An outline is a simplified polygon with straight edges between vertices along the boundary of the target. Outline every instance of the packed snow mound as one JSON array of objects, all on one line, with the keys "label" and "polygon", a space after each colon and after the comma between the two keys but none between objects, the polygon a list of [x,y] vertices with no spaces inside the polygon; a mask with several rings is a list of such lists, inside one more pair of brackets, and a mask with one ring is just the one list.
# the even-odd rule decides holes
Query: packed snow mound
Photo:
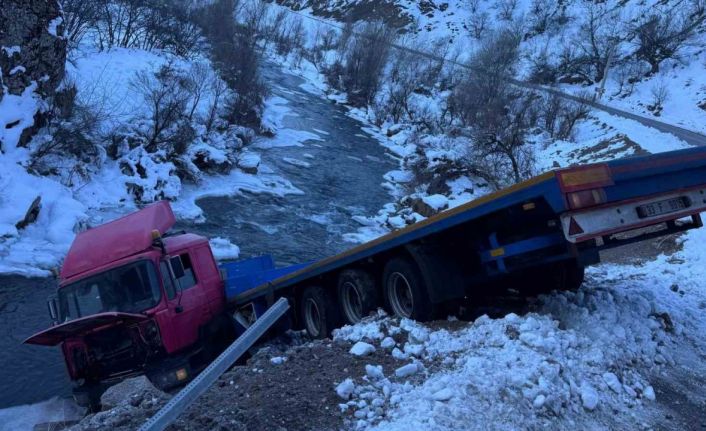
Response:
[{"label": "packed snow mound", "polygon": [[339,407],[350,414],[350,425],[357,429],[391,430],[432,429],[436,430],[487,429],[490,423],[495,429],[629,427],[647,418],[645,411],[657,397],[649,379],[665,366],[675,365],[676,349],[686,343],[706,352],[705,343],[700,339],[706,328],[702,317],[706,302],[706,290],[699,281],[705,277],[706,233],[698,229],[686,235],[683,250],[670,257],[663,256],[640,267],[612,265],[602,265],[589,271],[586,282],[579,292],[558,292],[540,297],[530,305],[530,312],[522,316],[512,313],[496,320],[483,315],[472,322],[435,322],[427,324],[389,318],[382,313],[336,331],[333,339],[374,344],[396,358],[408,360],[408,364],[396,369],[371,368],[364,376],[350,376],[346,401]]}]

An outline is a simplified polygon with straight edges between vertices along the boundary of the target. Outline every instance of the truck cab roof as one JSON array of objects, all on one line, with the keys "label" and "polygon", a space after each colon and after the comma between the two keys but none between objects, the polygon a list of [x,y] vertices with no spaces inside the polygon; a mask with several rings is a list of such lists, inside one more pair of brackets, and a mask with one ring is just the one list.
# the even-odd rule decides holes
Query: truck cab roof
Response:
[{"label": "truck cab roof", "polygon": [[151,247],[153,240],[152,233],[155,229],[161,234],[166,233],[175,223],[175,218],[168,201],[161,201],[145,207],[141,210],[97,227],[79,233],[75,239],[64,261],[60,274],[60,279],[65,280],[104,265],[141,252]]}]

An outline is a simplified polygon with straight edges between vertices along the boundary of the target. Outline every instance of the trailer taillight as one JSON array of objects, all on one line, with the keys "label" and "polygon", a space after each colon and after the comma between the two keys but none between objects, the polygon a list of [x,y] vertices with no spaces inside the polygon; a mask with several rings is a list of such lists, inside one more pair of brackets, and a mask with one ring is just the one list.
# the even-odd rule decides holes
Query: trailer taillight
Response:
[{"label": "trailer taillight", "polygon": [[582,166],[564,169],[557,172],[557,175],[561,189],[566,193],[598,188],[613,185],[613,180],[609,166],[606,164],[591,164],[593,165]]},{"label": "trailer taillight", "polygon": [[607,201],[605,191],[602,189],[593,189],[589,190],[585,190],[567,193],[567,199],[570,209],[578,209],[602,204]]}]

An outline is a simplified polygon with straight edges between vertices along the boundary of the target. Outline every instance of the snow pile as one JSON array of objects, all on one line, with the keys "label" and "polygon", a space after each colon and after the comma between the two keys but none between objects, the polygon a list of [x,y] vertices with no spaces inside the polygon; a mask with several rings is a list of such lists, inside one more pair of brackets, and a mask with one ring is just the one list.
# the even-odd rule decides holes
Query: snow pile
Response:
[{"label": "snow pile", "polygon": [[240,253],[239,247],[226,238],[214,237],[209,240],[210,247],[214,256],[217,260],[234,260],[238,258]]},{"label": "snow pile", "polygon": [[35,425],[45,423],[67,421],[67,422],[80,420],[84,414],[84,410],[75,404],[72,400],[68,400],[57,398],[53,398],[46,401],[34,404],[13,407],[0,410],[0,429],[5,430],[31,430]]},{"label": "snow pile", "polygon": [[[368,369],[365,376],[351,376],[350,399],[340,407],[350,414],[351,423],[358,429],[401,430],[416,429],[485,429],[490,422],[498,429],[557,427],[627,426],[656,396],[649,377],[662,367],[675,364],[675,347],[685,342],[679,338],[687,332],[697,337],[704,331],[704,319],[695,317],[699,304],[684,307],[687,300],[668,288],[675,270],[662,259],[643,268],[602,266],[594,270],[581,290],[542,296],[527,315],[509,314],[500,320],[482,316],[456,330],[439,329],[404,319],[398,323],[393,319],[380,317],[337,331],[334,338],[351,341],[364,339],[388,349],[397,344],[390,354],[399,359],[406,359],[409,363],[395,370]],[[688,241],[692,246],[681,254],[691,259],[683,289],[698,288],[702,306],[705,291],[695,281],[704,276],[703,261],[706,251],[696,246],[706,235],[699,231]],[[606,271],[616,279],[613,285],[600,282]]]}]

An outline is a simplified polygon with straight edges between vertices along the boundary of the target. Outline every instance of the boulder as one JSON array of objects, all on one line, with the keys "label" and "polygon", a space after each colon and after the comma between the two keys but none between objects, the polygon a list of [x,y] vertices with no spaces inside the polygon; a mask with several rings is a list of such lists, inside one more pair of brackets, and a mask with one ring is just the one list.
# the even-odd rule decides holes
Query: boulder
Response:
[{"label": "boulder", "polygon": [[[113,386],[109,387],[101,397],[101,402],[102,410],[110,410],[127,401],[132,405],[139,404],[143,398],[147,395],[153,396],[158,395],[164,395],[161,391],[154,386],[144,375],[127,379]],[[139,397],[140,401],[136,402]]]}]

